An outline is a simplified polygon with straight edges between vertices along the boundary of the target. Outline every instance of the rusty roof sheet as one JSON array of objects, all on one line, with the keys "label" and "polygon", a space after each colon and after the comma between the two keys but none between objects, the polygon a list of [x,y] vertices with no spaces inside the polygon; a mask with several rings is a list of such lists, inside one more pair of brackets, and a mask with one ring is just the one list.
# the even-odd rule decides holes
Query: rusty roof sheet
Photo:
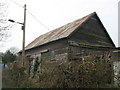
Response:
[{"label": "rusty roof sheet", "polygon": [[77,26],[78,27],[84,22],[91,16],[94,14],[96,14],[94,13],[96,12],[92,13],[80,19],[79,19],[67,24],[56,29],[42,35],[41,35],[34,40],[29,44],[27,45],[25,49],[27,49],[25,50],[29,49],[42,45],[50,42],[53,41],[67,37],[75,30],[76,30]]}]

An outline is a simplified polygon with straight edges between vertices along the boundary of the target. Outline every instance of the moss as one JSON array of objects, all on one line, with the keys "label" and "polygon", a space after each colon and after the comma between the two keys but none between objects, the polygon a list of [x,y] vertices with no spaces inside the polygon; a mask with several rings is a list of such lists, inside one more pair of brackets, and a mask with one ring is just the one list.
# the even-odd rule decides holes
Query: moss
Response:
[{"label": "moss", "polygon": [[106,38],[95,34],[91,34],[89,33],[87,34],[96,38],[99,38],[104,39]]},{"label": "moss", "polygon": [[70,41],[68,42],[72,45],[81,46],[79,45],[83,45],[87,46],[85,45],[90,46],[95,46],[102,47],[103,45],[91,43],[89,42],[78,42],[74,41]]}]

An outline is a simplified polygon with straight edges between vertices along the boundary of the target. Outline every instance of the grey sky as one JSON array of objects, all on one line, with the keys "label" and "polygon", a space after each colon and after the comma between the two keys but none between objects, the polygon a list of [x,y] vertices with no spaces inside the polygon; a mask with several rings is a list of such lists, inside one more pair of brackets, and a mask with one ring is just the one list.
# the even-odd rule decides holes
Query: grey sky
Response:
[{"label": "grey sky", "polygon": [[[9,6],[8,11],[8,17],[6,18],[14,19],[14,20],[19,22],[23,22],[23,8],[20,6],[23,6],[26,2],[27,6],[27,13],[26,30],[26,45],[28,44],[37,37],[42,34],[59,27],[77,19],[81,18],[86,15],[95,11],[96,11],[103,24],[107,30],[107,31],[117,47],[118,45],[118,1],[120,0],[1,0],[2,2],[6,2],[8,5]],[[4,52],[6,50],[11,47],[18,47],[20,50],[22,47],[22,34],[21,25],[17,24],[14,24],[13,28],[9,30],[9,32],[11,35],[11,37],[5,42],[0,42],[0,44],[2,45],[2,49],[1,47],[0,50]],[[39,23],[31,14],[32,14],[41,22],[49,28],[49,30],[48,30]],[[9,24],[13,24],[11,23],[9,22]]]}]

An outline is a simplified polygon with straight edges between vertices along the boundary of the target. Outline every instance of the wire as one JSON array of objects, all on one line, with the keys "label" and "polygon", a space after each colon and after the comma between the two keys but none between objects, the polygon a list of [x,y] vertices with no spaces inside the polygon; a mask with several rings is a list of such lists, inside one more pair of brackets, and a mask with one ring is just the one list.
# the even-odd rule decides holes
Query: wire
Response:
[{"label": "wire", "polygon": [[27,8],[27,12],[39,23],[43,26],[48,30],[50,29],[40,21],[38,21],[40,20],[36,18],[38,17],[35,17],[31,12],[30,14],[30,10],[29,12]]},{"label": "wire", "polygon": [[25,8],[23,6],[16,2],[12,0],[10,1],[17,5],[23,8]]},{"label": "wire", "polygon": [[[38,21],[38,18],[33,15],[30,11],[29,12],[27,8],[27,11],[37,22],[43,26],[48,30],[49,30],[47,26],[43,24],[39,19]],[[10,1],[17,5],[23,8],[25,8],[23,6],[16,2],[12,0]]]},{"label": "wire", "polygon": [[[37,21],[42,25],[48,30],[50,30],[42,23],[31,13],[27,10],[28,13]],[[55,34],[53,30],[52,33],[54,33],[55,36],[54,36],[48,40],[51,41],[49,40],[54,39],[52,38],[56,36],[59,38],[59,37],[60,36],[56,35],[56,32]]]}]

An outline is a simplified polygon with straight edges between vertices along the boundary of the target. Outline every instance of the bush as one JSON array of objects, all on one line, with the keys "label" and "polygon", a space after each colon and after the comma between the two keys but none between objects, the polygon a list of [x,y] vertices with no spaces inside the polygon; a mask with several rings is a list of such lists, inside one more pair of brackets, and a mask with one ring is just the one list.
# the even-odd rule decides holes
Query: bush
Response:
[{"label": "bush", "polygon": [[[90,57],[82,60],[70,61],[59,63],[54,61],[50,63],[51,62],[43,62],[41,67],[42,69],[41,73],[36,73],[35,77],[31,79],[29,79],[29,75],[24,72],[26,71],[24,71],[26,68],[21,67],[14,63],[13,66],[11,73],[12,79],[14,82],[15,87],[26,88],[32,88],[30,87],[39,88],[99,88],[104,87],[102,88],[109,87],[113,87],[113,75],[112,62],[108,61],[108,59],[106,58],[94,57]],[[54,63],[57,63],[57,65],[54,65]]]},{"label": "bush", "polygon": [[42,74],[40,74],[39,79],[39,87],[47,88],[51,87],[49,88],[92,88],[107,87],[108,85],[112,85],[113,81],[113,72],[112,68],[111,63],[104,59],[104,60],[96,58],[95,58],[92,60],[90,60],[89,58],[83,63],[82,61],[82,64],[79,60],[77,61],[72,61],[60,64],[56,67],[49,67],[49,64],[47,64],[43,65],[43,67]]},{"label": "bush", "polygon": [[3,84],[3,88],[16,88],[25,86],[26,82],[29,84],[28,77],[28,76],[25,72],[25,67],[22,67],[18,66],[16,62],[12,63],[11,62],[12,66],[11,69],[7,69],[3,70],[3,74],[2,78],[4,82],[5,79],[6,82],[1,83]]}]

